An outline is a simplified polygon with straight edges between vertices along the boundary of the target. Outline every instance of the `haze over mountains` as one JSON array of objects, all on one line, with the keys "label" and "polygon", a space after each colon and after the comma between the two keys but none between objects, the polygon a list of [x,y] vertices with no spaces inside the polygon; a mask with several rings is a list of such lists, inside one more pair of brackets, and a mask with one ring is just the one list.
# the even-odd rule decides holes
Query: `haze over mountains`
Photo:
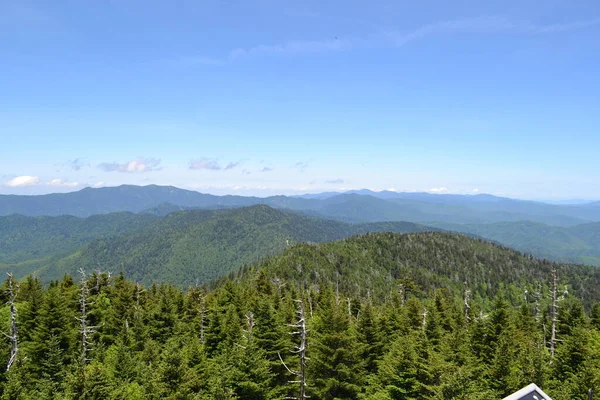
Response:
[{"label": "haze over mountains", "polygon": [[528,220],[562,226],[576,225],[580,223],[600,221],[600,202],[572,205],[559,205],[504,198],[484,194],[476,195],[457,195],[418,193],[375,192],[364,190],[341,193],[334,192],[301,196],[273,196],[264,198],[227,195],[218,196],[167,186],[143,186],[124,185],[116,187],[86,188],[76,192],[34,196],[12,195],[0,195],[0,215],[19,214],[29,216],[46,216],[69,215],[85,217],[90,215],[124,211],[139,212],[168,204],[188,208],[204,208],[211,209],[265,204],[275,208],[289,209],[350,222],[373,222],[389,220],[402,220],[421,222],[479,223]]},{"label": "haze over mountains", "polygon": [[600,203],[557,205],[485,195],[461,195],[359,191],[344,193],[326,193],[298,196],[247,197],[239,196],[218,196],[166,186],[124,186],[94,189],[88,188],[72,193],[35,196],[0,195],[0,242],[0,265],[22,276],[33,271],[50,279],[75,270],[78,264],[106,266],[113,270],[126,269],[133,277],[146,281],[165,279],[182,283],[191,272],[201,281],[210,280],[237,267],[283,250],[287,242],[327,242],[361,233],[382,231],[403,232],[443,229],[482,237],[534,255],[556,261],[600,265]]}]

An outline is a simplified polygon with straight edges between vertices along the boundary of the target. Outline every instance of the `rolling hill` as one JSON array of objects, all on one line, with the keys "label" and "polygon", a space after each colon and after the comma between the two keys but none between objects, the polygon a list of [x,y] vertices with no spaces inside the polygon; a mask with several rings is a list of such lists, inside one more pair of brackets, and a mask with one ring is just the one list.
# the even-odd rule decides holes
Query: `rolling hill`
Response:
[{"label": "rolling hill", "polygon": [[520,221],[516,222],[505,222],[489,224],[457,224],[433,223],[432,225],[445,230],[471,234],[495,241],[512,248],[555,261],[579,263],[600,266],[600,223],[592,223],[566,227],[553,226],[527,221]]},{"label": "rolling hill", "polygon": [[[90,219],[103,228],[95,230],[100,234],[97,238],[91,237],[93,229],[67,230],[55,236],[49,234],[57,230],[48,227],[45,218],[45,230],[37,236],[30,234],[36,240],[6,241],[15,235],[7,231],[1,236],[5,254],[15,254],[10,249],[19,249],[22,256],[13,262],[0,263],[0,270],[13,271],[18,276],[34,273],[45,280],[60,278],[65,273],[72,273],[81,267],[116,272],[123,270],[130,278],[144,282],[161,281],[187,285],[206,282],[223,275],[245,264],[250,264],[282,251],[287,247],[300,242],[327,242],[369,232],[387,231],[394,232],[415,232],[436,229],[412,223],[395,222],[352,224],[314,218],[293,212],[278,210],[262,205],[222,210],[192,210],[172,213],[162,218],[145,214],[112,214],[81,219],[70,217],[55,217],[57,224],[70,224],[76,227],[84,227],[91,224]],[[104,221],[112,221],[123,216],[129,218],[128,229]],[[40,249],[33,258],[27,259],[27,244],[31,250]],[[33,225],[39,218],[14,217],[4,218],[23,219]],[[55,248],[58,253],[51,254],[50,248]],[[17,226],[12,232],[21,231]]]},{"label": "rolling hill", "polygon": [[557,270],[563,284],[568,284],[574,293],[589,305],[600,298],[600,272],[597,268],[580,265],[555,263],[529,256],[517,251],[476,238],[445,232],[421,232],[406,234],[384,233],[373,233],[352,237],[344,240],[322,244],[298,244],[273,257],[267,258],[244,273],[253,276],[260,269],[265,270],[271,278],[275,277],[305,287],[321,287],[336,283],[342,293],[366,297],[371,296],[379,301],[387,301],[397,290],[398,280],[408,282],[419,290],[432,290],[436,288],[446,288],[461,296],[466,284],[477,298],[490,300],[500,291],[516,303],[522,301],[524,289],[532,293],[539,289],[535,286],[542,284],[547,287],[553,269]]},{"label": "rolling hill", "polygon": [[107,236],[130,233],[141,230],[157,220],[154,216],[121,212],[109,214],[92,216],[84,219],[71,216],[47,217],[27,217],[20,215],[15,215],[0,217],[0,263],[14,263],[29,260],[43,258],[72,251],[95,239]]}]

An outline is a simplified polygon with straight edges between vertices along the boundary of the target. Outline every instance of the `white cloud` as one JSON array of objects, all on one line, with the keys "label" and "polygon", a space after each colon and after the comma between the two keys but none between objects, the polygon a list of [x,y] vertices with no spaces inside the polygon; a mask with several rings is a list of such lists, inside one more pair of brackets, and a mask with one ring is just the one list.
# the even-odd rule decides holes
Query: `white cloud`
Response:
[{"label": "white cloud", "polygon": [[58,187],[75,187],[80,185],[80,183],[78,182],[72,182],[64,181],[60,179],[54,179],[49,182],[48,183],[49,186]]},{"label": "white cloud", "polygon": [[136,173],[140,173],[154,171],[161,169],[158,166],[162,160],[158,159],[139,157],[131,161],[121,164],[115,162],[109,163],[102,163],[97,166],[106,172],[111,172]]},{"label": "white cloud", "polygon": [[441,188],[432,188],[428,190],[428,192],[435,193],[441,193],[448,192],[448,189],[444,187],[439,187]]},{"label": "white cloud", "polygon": [[204,157],[196,160],[192,160],[189,165],[189,169],[196,170],[210,170],[215,171],[226,170],[230,170],[236,168],[244,161],[242,160],[235,162],[230,162],[223,166],[222,166],[217,159]]},{"label": "white cloud", "polygon": [[475,193],[478,193],[479,191],[479,189],[475,188],[477,189],[473,189],[474,194]]},{"label": "white cloud", "polygon": [[343,184],[344,182],[344,180],[342,179],[335,179],[331,180],[327,180],[325,183],[330,184]]},{"label": "white cloud", "polygon": [[19,176],[5,182],[3,186],[12,187],[20,187],[33,186],[39,184],[40,180],[40,178],[36,176]]},{"label": "white cloud", "polygon": [[103,182],[98,182],[90,186],[93,188],[99,188],[104,186],[106,184]]}]

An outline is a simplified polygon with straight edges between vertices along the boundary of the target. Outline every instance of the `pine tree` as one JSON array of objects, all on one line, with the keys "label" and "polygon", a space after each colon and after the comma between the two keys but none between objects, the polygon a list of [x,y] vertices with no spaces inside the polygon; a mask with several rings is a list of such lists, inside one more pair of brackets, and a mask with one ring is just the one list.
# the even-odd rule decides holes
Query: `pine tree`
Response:
[{"label": "pine tree", "polygon": [[351,335],[349,319],[347,311],[342,304],[337,303],[332,291],[328,289],[321,298],[319,306],[319,314],[312,325],[313,336],[311,354],[311,362],[309,366],[310,378],[313,383],[315,395],[324,400],[341,398],[348,399],[354,399],[358,397],[362,380],[361,362],[356,351],[356,338]]},{"label": "pine tree", "polygon": [[431,355],[427,348],[426,338],[422,332],[416,331],[411,334],[398,337],[380,363],[376,382],[371,390],[373,398],[384,398],[396,400],[411,400],[432,398],[433,394],[431,385],[433,378],[431,373],[432,365]]}]

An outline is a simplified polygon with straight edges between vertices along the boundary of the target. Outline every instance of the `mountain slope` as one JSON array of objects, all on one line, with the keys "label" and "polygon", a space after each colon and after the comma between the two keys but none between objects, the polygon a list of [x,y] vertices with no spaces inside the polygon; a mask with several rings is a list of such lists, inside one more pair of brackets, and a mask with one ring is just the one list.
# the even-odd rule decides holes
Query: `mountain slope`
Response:
[{"label": "mountain slope", "polygon": [[281,254],[265,260],[250,270],[249,275],[259,269],[264,269],[270,276],[305,286],[322,286],[335,282],[339,287],[340,292],[382,300],[394,295],[398,289],[398,280],[405,282],[407,291],[412,285],[419,290],[439,288],[451,289],[456,293],[463,293],[466,283],[477,299],[491,299],[499,290],[503,290],[506,297],[520,301],[526,288],[531,294],[538,289],[537,284],[545,285],[550,281],[552,269],[557,269],[561,283],[566,284],[589,305],[600,298],[600,272],[597,268],[571,264],[559,264],[530,257],[516,251],[478,239],[445,232],[425,232],[408,234],[378,233],[368,234],[325,244],[303,244],[292,247]]},{"label": "mountain slope", "polygon": [[37,216],[44,215],[48,216],[69,215],[84,217],[92,215],[123,211],[138,212],[167,203],[188,207],[203,208],[211,208],[217,206],[240,206],[256,204],[260,202],[259,198],[235,196],[215,196],[168,186],[151,185],[145,186],[122,185],[117,187],[85,188],[76,192],[35,196],[0,195],[0,215],[20,214],[30,216]]},{"label": "mountain slope", "polygon": [[567,227],[552,226],[528,221],[520,221],[518,222],[505,222],[490,224],[455,224],[435,223],[431,225],[447,230],[472,234],[501,243],[506,246],[530,253],[538,257],[542,257],[557,261],[581,263],[600,266],[600,223],[593,223]]},{"label": "mountain slope", "polygon": [[121,233],[128,233],[140,230],[157,220],[154,216],[121,212],[110,214],[93,216],[84,219],[71,216],[49,217],[27,217],[20,215],[15,215],[0,217],[0,263],[14,263],[34,259],[39,259],[58,254],[70,252],[93,240],[101,237],[112,236]]},{"label": "mountain slope", "polygon": [[309,217],[293,212],[278,210],[262,205],[243,208],[211,211],[195,210],[172,213],[163,218],[143,216],[151,221],[135,232],[130,231],[95,240],[66,256],[40,260],[26,260],[16,263],[0,266],[3,270],[13,270],[18,277],[35,271],[44,280],[60,278],[66,272],[72,273],[82,266],[116,272],[122,270],[131,278],[147,283],[154,281],[164,281],[185,285],[205,282],[223,275],[244,264],[254,263],[267,256],[275,254],[297,242],[323,242],[341,239],[362,233],[379,231],[406,232],[424,231],[435,229],[416,224],[403,222],[363,224],[354,225]]}]

